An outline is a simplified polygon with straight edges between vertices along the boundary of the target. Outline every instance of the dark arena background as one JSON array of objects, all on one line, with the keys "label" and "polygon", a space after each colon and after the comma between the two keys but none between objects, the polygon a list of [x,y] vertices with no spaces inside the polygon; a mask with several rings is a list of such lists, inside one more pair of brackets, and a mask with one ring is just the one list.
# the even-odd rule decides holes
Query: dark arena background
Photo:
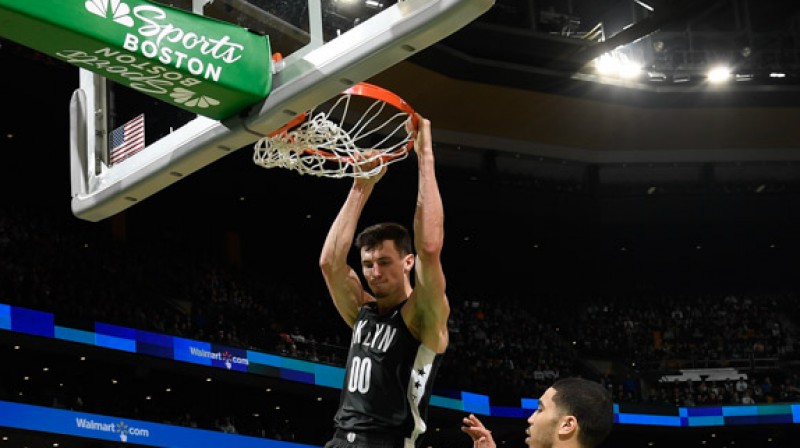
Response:
[{"label": "dark arena background", "polygon": [[[435,387],[424,447],[471,447],[459,427],[468,411],[482,415],[500,446],[521,446],[533,401],[558,377],[578,375],[604,383],[613,393],[618,423],[603,447],[796,447],[800,429],[800,127],[800,4],[794,1],[750,0],[499,0],[490,11],[460,31],[369,80],[396,92],[432,121],[439,181],[445,208],[444,264],[451,308],[451,343]],[[322,446],[331,435],[349,334],[327,295],[317,263],[324,236],[351,184],[348,180],[323,179],[254,166],[251,147],[242,148],[118,214],[95,223],[76,218],[70,210],[69,99],[78,84],[78,69],[0,38],[0,68],[4,95],[0,144],[0,448],[159,446]],[[392,164],[366,208],[361,224],[386,219],[410,225],[416,198],[415,161]],[[586,69],[586,63],[615,48],[625,55],[615,62],[641,62],[632,77],[620,69],[604,74]],[[707,71],[723,61],[731,64],[718,85]],[[604,45],[584,45],[601,31]]]}]

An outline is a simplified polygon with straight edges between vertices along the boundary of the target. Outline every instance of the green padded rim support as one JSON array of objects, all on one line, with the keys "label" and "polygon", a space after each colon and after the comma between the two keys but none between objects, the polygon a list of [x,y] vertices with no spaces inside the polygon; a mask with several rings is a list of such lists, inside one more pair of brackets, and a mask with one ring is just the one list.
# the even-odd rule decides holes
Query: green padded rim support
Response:
[{"label": "green padded rim support", "polygon": [[197,114],[216,119],[225,119],[264,99],[270,92],[272,80],[270,43],[267,36],[259,36],[235,25],[145,0],[127,0],[120,2],[105,0],[74,1],[42,0],[30,1],[0,0],[0,34],[4,37],[158,99]]}]

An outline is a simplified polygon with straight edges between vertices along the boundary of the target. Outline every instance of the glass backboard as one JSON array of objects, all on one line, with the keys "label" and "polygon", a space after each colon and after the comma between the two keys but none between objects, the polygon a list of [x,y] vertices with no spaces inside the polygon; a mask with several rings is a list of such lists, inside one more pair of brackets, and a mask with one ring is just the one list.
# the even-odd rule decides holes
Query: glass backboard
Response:
[{"label": "glass backboard", "polygon": [[[185,0],[170,2],[150,2],[131,0],[131,4],[149,3],[154,8],[175,8],[240,27],[257,36],[267,36],[272,56],[262,69],[271,76],[266,82],[271,85],[266,97],[223,118],[207,116],[191,106],[208,106],[203,97],[173,95],[169,98],[158,98],[84,68],[80,69],[80,85],[73,95],[70,106],[72,194],[72,208],[75,215],[88,221],[99,221],[120,212],[212,162],[239,149],[252,150],[252,144],[285,124],[300,113],[332,98],[349,87],[375,75],[455,32],[491,8],[494,0]],[[165,39],[176,36],[187,39],[203,35],[199,30],[182,29],[182,35],[162,22],[160,30]],[[75,7],[97,3],[111,6],[125,1],[105,0],[81,1]],[[203,43],[220,41],[225,39],[208,37]],[[195,73],[203,73],[199,65]]]}]

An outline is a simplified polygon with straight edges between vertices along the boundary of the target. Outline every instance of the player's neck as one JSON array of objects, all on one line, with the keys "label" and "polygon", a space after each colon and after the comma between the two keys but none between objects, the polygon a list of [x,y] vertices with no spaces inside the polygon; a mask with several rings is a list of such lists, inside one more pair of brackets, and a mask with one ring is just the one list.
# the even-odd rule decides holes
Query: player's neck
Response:
[{"label": "player's neck", "polygon": [[408,299],[413,291],[413,289],[408,278],[406,278],[402,289],[390,295],[388,295],[377,300],[379,314],[384,315],[401,303]]},{"label": "player's neck", "polygon": [[379,314],[383,315],[387,313],[401,303],[407,298],[401,295],[396,296],[391,298],[387,297],[377,301]]}]

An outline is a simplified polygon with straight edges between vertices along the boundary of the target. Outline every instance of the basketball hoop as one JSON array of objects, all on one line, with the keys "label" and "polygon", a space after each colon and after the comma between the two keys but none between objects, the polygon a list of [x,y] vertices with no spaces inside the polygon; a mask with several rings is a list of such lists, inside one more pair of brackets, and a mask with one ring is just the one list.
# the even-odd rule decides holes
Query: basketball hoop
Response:
[{"label": "basketball hoop", "polygon": [[265,168],[277,167],[296,171],[302,174],[334,178],[367,178],[378,174],[387,165],[405,159],[413,146],[413,138],[417,123],[415,112],[402,98],[389,91],[374,85],[362,82],[351,87],[333,99],[305,113],[301,114],[279,130],[259,140],[254,146],[254,163]]}]

